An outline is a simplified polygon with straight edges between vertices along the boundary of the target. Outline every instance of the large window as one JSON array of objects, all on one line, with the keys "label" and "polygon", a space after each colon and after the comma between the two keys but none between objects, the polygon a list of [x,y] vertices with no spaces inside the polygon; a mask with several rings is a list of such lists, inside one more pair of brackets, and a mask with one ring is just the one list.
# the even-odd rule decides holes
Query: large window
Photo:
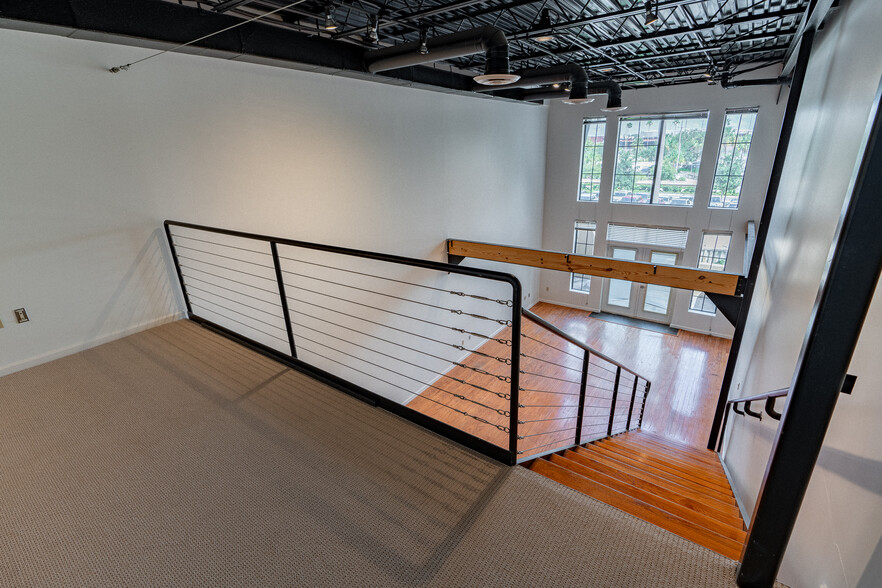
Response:
[{"label": "large window", "polygon": [[[699,269],[709,271],[724,272],[731,240],[731,234],[713,233],[705,233],[702,238],[702,242],[698,264]],[[716,308],[703,291],[693,291],[690,306],[690,311],[707,314],[716,314]]]},{"label": "large window", "polygon": [[604,119],[586,119],[583,126],[583,144],[580,181],[579,201],[599,201],[599,190],[602,166],[604,139],[606,123]]},{"label": "large window", "polygon": [[724,128],[719,151],[710,201],[710,207],[734,209],[738,207],[744,175],[756,119],[757,108],[752,109],[732,110],[727,111]]},{"label": "large window", "polygon": [[661,205],[692,206],[694,198],[707,124],[707,112],[684,114],[620,118],[612,199],[612,203],[656,204]]},{"label": "large window", "polygon": [[[596,223],[592,221],[575,221],[573,254],[590,256],[594,254],[594,248],[596,227]],[[590,288],[591,276],[583,274],[573,273],[571,276],[571,281],[570,290],[583,293],[590,293]]]}]

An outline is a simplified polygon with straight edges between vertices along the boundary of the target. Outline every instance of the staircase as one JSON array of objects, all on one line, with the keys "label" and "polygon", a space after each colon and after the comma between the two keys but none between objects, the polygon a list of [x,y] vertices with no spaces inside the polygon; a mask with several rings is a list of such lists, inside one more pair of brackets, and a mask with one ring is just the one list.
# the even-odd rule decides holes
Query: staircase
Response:
[{"label": "staircase", "polygon": [[651,433],[633,431],[546,456],[529,464],[530,469],[560,483],[658,526],[731,559],[739,559],[746,535],[742,518],[719,460],[714,452],[676,443]]}]

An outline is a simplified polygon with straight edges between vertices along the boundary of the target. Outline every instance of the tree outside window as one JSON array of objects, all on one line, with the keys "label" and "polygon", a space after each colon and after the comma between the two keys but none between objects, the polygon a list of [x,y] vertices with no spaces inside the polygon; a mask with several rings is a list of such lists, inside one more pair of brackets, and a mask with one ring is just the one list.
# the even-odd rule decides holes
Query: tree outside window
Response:
[{"label": "tree outside window", "polygon": [[713,208],[721,208],[736,209],[739,204],[741,190],[757,115],[757,108],[727,111],[725,123],[716,166],[712,191],[709,206]]},{"label": "tree outside window", "polygon": [[620,119],[616,163],[611,201],[615,203],[648,204],[682,206],[692,206],[694,199],[707,125],[707,112],[697,113],[643,117],[625,117]]},{"label": "tree outside window", "polygon": [[580,180],[579,201],[598,201],[602,166],[604,139],[606,127],[605,119],[586,119],[583,126],[583,144]]}]

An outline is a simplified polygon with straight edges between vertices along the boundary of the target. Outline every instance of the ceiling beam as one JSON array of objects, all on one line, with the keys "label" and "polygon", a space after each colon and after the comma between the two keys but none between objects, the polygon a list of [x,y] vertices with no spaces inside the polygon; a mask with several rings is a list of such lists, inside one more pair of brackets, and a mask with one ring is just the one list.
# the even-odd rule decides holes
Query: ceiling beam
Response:
[{"label": "ceiling beam", "polygon": [[700,291],[731,295],[740,295],[744,279],[736,274],[706,271],[697,269],[580,255],[450,239],[447,243],[448,255],[494,261],[598,276]]},{"label": "ceiling beam", "polygon": [[[697,27],[684,27],[672,30],[658,32],[637,37],[632,37],[590,45],[594,48],[600,50],[615,48],[651,41],[662,40],[698,32],[712,30],[719,26],[728,26],[742,24],[749,24],[773,19],[777,19],[800,15],[804,11],[797,9],[790,9],[776,12],[730,19],[725,19],[711,23],[706,23]],[[509,62],[514,63],[550,55],[562,57],[581,52],[569,48],[564,50],[542,54],[537,54],[512,57]],[[777,36],[783,33],[772,34]]]}]

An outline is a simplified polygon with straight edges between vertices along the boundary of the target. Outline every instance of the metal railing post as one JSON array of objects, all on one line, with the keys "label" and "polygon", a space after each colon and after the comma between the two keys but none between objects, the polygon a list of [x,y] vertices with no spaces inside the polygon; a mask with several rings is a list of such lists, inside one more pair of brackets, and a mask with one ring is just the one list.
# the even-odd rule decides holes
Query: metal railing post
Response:
[{"label": "metal railing post", "polygon": [[178,257],[176,248],[172,236],[169,223],[166,220],[164,227],[173,261],[181,288],[188,316],[188,318],[192,318],[193,314],[188,292],[186,288],[181,266]]},{"label": "metal railing post", "polygon": [[273,240],[270,244],[280,298],[290,350],[291,357],[297,358],[296,348],[294,340],[293,329],[290,318],[284,282],[280,262],[277,245]]},{"label": "metal railing post", "polygon": [[520,362],[521,316],[522,312],[521,301],[521,290],[519,282],[512,285],[512,307],[511,346],[510,350],[511,356],[510,377],[511,381],[510,404],[510,422],[509,449],[511,465],[516,465],[518,457],[518,416],[520,383],[519,385]]},{"label": "metal railing post", "polygon": [[634,384],[632,388],[627,420],[626,430],[631,430],[631,425],[632,417],[636,394],[638,379],[635,374]]},{"label": "metal railing post", "polygon": [[576,427],[575,441],[575,445],[580,445],[582,432],[584,413],[584,409],[589,365],[590,361],[590,353],[585,349],[583,356],[583,361],[580,386]]},{"label": "metal railing post", "polygon": [[638,422],[638,428],[642,428],[642,422],[645,411],[646,401],[650,390],[651,382],[647,381],[645,388],[641,405],[640,414]]},{"label": "metal railing post", "polygon": [[621,372],[621,367],[617,367],[616,372],[611,404],[608,428],[608,436],[612,435],[614,416],[615,418],[615,411],[617,403],[618,387],[619,387]]}]

